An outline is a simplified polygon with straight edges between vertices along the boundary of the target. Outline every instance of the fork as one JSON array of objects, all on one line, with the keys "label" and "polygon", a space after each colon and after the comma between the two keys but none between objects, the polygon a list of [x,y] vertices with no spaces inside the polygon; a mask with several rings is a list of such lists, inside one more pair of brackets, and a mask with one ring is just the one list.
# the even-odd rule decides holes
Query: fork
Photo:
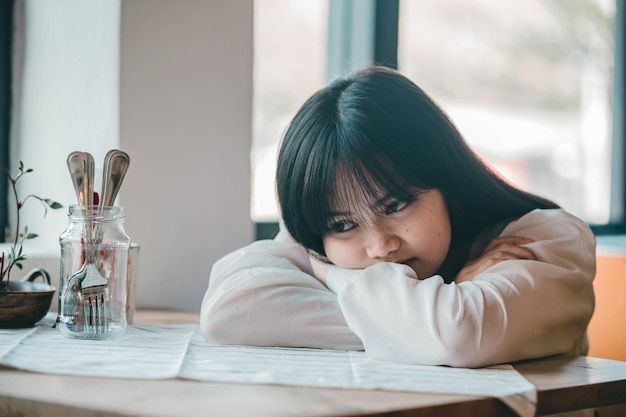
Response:
[{"label": "fork", "polygon": [[[83,300],[84,332],[90,336],[106,335],[108,333],[109,307],[108,280],[101,275],[96,265],[96,259],[102,239],[102,231],[99,223],[88,221],[85,227],[85,266],[81,269],[83,278],[80,282],[81,292]],[[86,214],[91,220],[99,211],[99,207],[94,207],[93,187],[94,161],[90,153],[85,153],[86,159],[87,183]]]},{"label": "fork", "polygon": [[108,333],[108,325],[109,319],[108,315],[109,309],[108,280],[101,275],[93,261],[88,261],[85,271],[86,276],[81,283],[81,289],[83,300],[84,322],[84,331],[89,335],[104,335]]}]

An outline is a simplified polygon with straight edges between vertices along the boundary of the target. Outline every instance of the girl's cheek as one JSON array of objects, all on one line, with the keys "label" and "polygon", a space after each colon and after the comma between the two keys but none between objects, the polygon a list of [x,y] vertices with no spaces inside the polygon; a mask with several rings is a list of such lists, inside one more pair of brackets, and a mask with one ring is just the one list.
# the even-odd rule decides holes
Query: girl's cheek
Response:
[{"label": "girl's cheek", "polygon": [[358,262],[358,255],[357,257],[358,250],[349,242],[328,239],[330,240],[324,242],[324,248],[328,258],[332,263],[338,266],[348,268],[355,268],[354,264]]}]

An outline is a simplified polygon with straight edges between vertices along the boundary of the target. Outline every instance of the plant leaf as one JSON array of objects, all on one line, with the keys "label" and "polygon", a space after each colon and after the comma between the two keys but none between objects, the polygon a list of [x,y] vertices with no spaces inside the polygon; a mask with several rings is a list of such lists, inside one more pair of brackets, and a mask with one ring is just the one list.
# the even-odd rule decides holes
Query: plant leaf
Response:
[{"label": "plant leaf", "polygon": [[33,239],[39,236],[37,235],[39,234],[34,233],[30,233],[26,235],[25,239]]},{"label": "plant leaf", "polygon": [[58,209],[64,207],[59,203],[57,202],[47,198],[42,200],[52,209]]}]

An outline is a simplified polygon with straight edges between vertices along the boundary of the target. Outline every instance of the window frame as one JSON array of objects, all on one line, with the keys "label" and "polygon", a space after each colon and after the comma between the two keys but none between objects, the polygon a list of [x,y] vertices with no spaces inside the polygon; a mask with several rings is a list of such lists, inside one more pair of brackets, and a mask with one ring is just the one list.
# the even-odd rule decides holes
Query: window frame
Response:
[{"label": "window frame", "polygon": [[[0,164],[10,169],[9,156],[10,150],[9,143],[11,128],[12,77],[12,53],[13,31],[13,18],[14,0],[0,1],[0,112]],[[0,238],[0,242],[5,242],[9,219],[9,194],[8,180],[5,176],[5,172],[0,172],[0,231],[2,231]]]},{"label": "window frame", "polygon": [[614,74],[613,80],[612,115],[612,134],[611,187],[610,218],[608,224],[589,224],[596,235],[613,235],[626,233],[626,133],[624,128],[626,88],[626,68],[625,64],[626,44],[624,38],[626,34],[626,6],[623,1],[615,0],[616,9],[615,16]]}]

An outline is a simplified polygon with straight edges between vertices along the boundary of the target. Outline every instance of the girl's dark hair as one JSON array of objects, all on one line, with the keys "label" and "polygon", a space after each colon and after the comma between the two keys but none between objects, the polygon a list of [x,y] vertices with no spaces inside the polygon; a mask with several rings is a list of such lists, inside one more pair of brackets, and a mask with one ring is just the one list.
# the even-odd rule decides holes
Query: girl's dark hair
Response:
[{"label": "girl's dark hair", "polygon": [[282,217],[289,233],[306,248],[325,256],[322,239],[328,228],[335,188],[335,179],[338,169],[365,185],[363,192],[377,198],[381,191],[397,198],[407,198],[411,188],[421,190],[438,189],[444,197],[451,221],[452,241],[448,256],[440,272],[449,283],[467,260],[471,243],[481,231],[504,220],[517,218],[536,208],[558,208],[555,203],[511,186],[487,167],[467,145],[461,135],[442,110],[416,85],[398,72],[382,67],[368,67],[348,77],[335,80],[308,99],[299,110],[286,130],[279,152],[277,167],[277,190]]}]

